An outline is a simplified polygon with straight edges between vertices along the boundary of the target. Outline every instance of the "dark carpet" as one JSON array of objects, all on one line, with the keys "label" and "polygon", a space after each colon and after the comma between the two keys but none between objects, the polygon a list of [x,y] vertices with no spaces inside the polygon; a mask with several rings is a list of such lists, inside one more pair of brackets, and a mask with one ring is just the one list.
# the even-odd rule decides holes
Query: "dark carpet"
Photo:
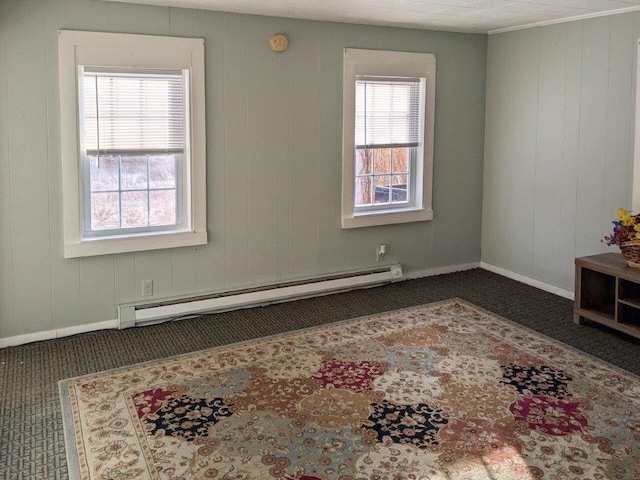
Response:
[{"label": "dark carpet", "polygon": [[640,374],[640,341],[592,323],[578,326],[572,322],[572,302],[557,296],[483,270],[475,270],[396,283],[390,285],[250,309],[246,309],[138,328],[103,331],[9,348],[0,349],[0,476],[6,479],[67,479],[67,473],[62,420],[57,386],[58,380],[192,351],[395,309],[457,297],[568,344],[635,374]]}]

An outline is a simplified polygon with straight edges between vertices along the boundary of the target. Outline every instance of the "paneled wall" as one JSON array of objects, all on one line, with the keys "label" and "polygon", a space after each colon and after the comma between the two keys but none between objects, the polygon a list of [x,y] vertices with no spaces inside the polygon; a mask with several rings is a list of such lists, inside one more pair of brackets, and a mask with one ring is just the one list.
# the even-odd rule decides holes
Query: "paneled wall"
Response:
[{"label": "paneled wall", "polygon": [[490,36],[488,46],[486,130],[482,240],[482,260],[490,264],[571,291],[574,285],[574,257],[620,250],[601,244],[600,239],[610,232],[618,206],[631,208],[636,46],[640,31],[640,13],[627,13]]},{"label": "paneled wall", "polygon": [[[376,265],[375,249],[380,242],[389,245],[385,263],[401,262],[408,273],[479,261],[487,38],[483,36],[294,20],[88,0],[12,0],[0,2],[0,296],[0,339],[116,319],[118,304],[139,300],[142,279],[153,279],[155,298],[199,293]],[[65,260],[62,255],[60,140],[57,56],[57,30],[68,29],[200,37],[206,41],[208,246]],[[438,64],[434,182],[434,221],[341,231],[339,219],[342,98],[342,50],[347,47],[436,53]],[[278,31],[289,36],[290,48],[279,55],[269,50],[269,38]]]}]

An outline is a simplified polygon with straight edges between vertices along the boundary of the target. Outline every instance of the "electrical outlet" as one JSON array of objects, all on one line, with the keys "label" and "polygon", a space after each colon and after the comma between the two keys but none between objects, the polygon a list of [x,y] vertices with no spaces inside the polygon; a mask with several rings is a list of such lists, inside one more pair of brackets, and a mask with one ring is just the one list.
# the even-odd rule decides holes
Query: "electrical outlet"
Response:
[{"label": "electrical outlet", "polygon": [[142,296],[153,296],[153,280],[143,280],[142,283]]},{"label": "electrical outlet", "polygon": [[376,252],[376,257],[377,261],[379,261],[385,256],[387,252],[386,250],[387,246],[384,244],[380,244],[377,249]]}]

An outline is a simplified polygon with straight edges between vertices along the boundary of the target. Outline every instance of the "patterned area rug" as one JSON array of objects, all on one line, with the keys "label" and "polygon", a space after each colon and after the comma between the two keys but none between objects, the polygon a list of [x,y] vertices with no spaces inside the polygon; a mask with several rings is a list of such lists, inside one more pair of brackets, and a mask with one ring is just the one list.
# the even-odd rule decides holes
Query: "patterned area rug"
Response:
[{"label": "patterned area rug", "polygon": [[142,479],[419,480],[640,479],[640,380],[592,358],[456,299],[382,314],[66,380],[60,382],[70,478],[95,479]]}]

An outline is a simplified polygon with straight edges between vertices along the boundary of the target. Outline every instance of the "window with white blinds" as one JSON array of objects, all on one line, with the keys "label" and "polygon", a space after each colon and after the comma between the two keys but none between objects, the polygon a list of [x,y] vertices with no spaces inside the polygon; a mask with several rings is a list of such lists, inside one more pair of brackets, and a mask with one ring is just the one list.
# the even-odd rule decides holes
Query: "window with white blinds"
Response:
[{"label": "window with white blinds", "polygon": [[187,72],[182,70],[166,71],[148,71],[137,69],[96,68],[80,66],[82,143],[83,147],[84,207],[84,236],[90,237],[170,230],[183,227],[183,186],[180,181],[186,144],[185,99],[188,94]]},{"label": "window with white blinds", "polygon": [[58,57],[62,174],[64,257],[71,258],[202,245],[207,243],[206,188],[205,59],[203,38],[192,38],[65,30],[58,33]]},{"label": "window with white blinds", "polygon": [[158,73],[150,73],[138,72],[132,73],[105,71],[84,67],[82,76],[83,92],[84,145],[86,154],[91,155],[121,153],[183,153],[185,144],[185,74],[181,71]]},{"label": "window with white blinds", "polygon": [[434,54],[345,48],[343,60],[343,93],[342,228],[354,228],[421,221],[433,219],[432,200],[432,185],[435,109],[436,59]]},{"label": "window with white blinds", "polygon": [[363,76],[356,76],[355,107],[356,111],[355,124],[355,148],[418,147],[420,140],[420,79],[390,78],[370,78]]}]

